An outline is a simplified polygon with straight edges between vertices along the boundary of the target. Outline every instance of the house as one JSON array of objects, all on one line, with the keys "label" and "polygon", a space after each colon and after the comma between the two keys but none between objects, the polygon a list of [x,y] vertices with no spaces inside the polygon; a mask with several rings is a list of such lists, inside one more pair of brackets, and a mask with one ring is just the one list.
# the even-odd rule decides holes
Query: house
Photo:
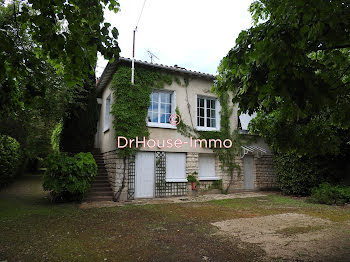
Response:
[{"label": "house", "polygon": [[[135,70],[142,68],[157,70],[174,76],[182,81],[175,81],[170,85],[165,85],[163,89],[153,89],[150,95],[151,101],[146,121],[150,133],[148,141],[157,141],[156,146],[142,146],[135,156],[127,160],[125,168],[127,173],[125,185],[121,195],[122,200],[141,198],[148,198],[186,195],[191,190],[188,186],[187,175],[195,175],[199,181],[201,189],[211,188],[212,183],[219,180],[225,189],[230,182],[230,177],[224,170],[217,154],[211,148],[195,145],[192,137],[187,137],[177,131],[178,127],[171,122],[170,116],[175,113],[176,107],[181,113],[181,122],[203,132],[220,130],[221,107],[218,97],[210,91],[216,76],[208,74],[192,71],[176,66],[168,66],[144,62],[135,60]],[[114,98],[110,86],[112,78],[118,67],[123,66],[131,67],[131,59],[121,58],[119,60],[108,64],[97,84],[98,101],[100,105],[98,126],[95,141],[95,147],[99,149],[103,157],[109,181],[114,192],[118,191],[121,187],[124,171],[123,159],[118,154],[117,141],[115,131],[112,126],[113,117],[110,113]],[[254,143],[242,147],[242,153],[236,156],[235,160],[241,168],[241,172],[235,171],[231,181],[230,191],[266,189],[275,187],[275,183],[272,166],[272,156],[268,146],[258,137]],[[237,106],[233,106],[233,113],[230,117],[230,125],[233,130],[238,128]],[[162,143],[167,143],[169,138],[172,142],[181,141],[181,147],[173,145],[165,147]],[[187,87],[183,85],[187,78]]]}]

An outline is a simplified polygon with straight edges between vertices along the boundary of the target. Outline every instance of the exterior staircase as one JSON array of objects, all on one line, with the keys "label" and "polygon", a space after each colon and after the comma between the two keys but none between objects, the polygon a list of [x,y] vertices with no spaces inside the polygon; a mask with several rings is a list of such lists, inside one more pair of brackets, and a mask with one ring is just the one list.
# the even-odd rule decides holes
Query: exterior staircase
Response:
[{"label": "exterior staircase", "polygon": [[97,164],[98,168],[97,175],[86,197],[85,201],[89,202],[98,201],[112,201],[113,199],[113,192],[111,187],[110,186],[108,178],[108,174],[104,164],[103,156],[98,149],[94,149],[91,153],[92,153]]}]

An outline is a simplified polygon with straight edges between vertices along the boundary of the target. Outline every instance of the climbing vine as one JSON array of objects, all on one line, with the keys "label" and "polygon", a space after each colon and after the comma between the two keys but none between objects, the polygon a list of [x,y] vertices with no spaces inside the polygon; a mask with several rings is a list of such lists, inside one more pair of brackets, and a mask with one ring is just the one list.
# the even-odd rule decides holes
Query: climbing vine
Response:
[{"label": "climbing vine", "polygon": [[[131,71],[130,67],[120,66],[117,70],[111,82],[111,87],[113,94],[114,102],[112,105],[111,113],[114,117],[113,125],[115,132],[116,140],[120,135],[128,139],[134,139],[137,137],[148,137],[149,133],[145,119],[147,118],[148,108],[150,104],[150,96],[152,88],[159,89],[163,89],[165,84],[170,85],[173,80],[173,76],[164,73],[143,68],[138,68],[135,71],[135,83],[131,85]],[[123,157],[127,157],[134,154],[137,149],[136,147],[126,147],[119,150],[118,153]]]},{"label": "climbing vine", "polygon": [[[159,89],[164,88],[165,83],[169,85],[173,82],[173,76],[159,71],[154,71],[140,67],[135,70],[135,79],[134,84],[131,84],[131,67],[119,66],[111,82],[111,88],[114,102],[112,103],[111,114],[114,116],[113,127],[115,131],[115,138],[122,136],[129,140],[137,137],[141,138],[144,137],[148,138],[149,133],[145,119],[147,118],[148,108],[150,104],[150,96],[152,88]],[[124,166],[122,184],[120,188],[114,196],[114,200],[118,201],[121,193],[125,186],[126,176],[126,162],[129,157],[135,154],[138,149],[139,148],[126,146],[128,147],[118,149],[117,153],[122,157]]]},{"label": "climbing vine", "polygon": [[[222,142],[228,139],[232,141],[232,147],[228,148],[222,147],[211,148],[218,156],[221,163],[221,167],[222,171],[229,175],[230,179],[229,183],[224,192],[227,193],[233,181],[234,172],[237,171],[239,177],[241,173],[240,165],[236,163],[236,157],[239,155],[242,145],[251,142],[252,139],[249,138],[240,134],[239,134],[238,130],[231,130],[230,123],[230,119],[233,113],[234,108],[230,104],[229,94],[227,92],[219,94],[219,99],[221,108],[220,115],[220,131],[198,131],[182,122],[179,123],[176,130],[186,137],[192,137],[198,139],[205,139],[207,142],[211,139],[220,139]],[[181,116],[181,115],[177,107],[176,109],[176,113]]]}]

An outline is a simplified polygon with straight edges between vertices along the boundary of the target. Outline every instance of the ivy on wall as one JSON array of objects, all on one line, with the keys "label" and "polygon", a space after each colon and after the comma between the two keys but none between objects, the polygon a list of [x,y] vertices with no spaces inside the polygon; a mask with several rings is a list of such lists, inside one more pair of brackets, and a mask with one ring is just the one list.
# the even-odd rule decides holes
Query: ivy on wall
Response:
[{"label": "ivy on wall", "polygon": [[[128,139],[134,139],[137,137],[148,137],[149,135],[146,120],[150,103],[150,95],[153,89],[163,89],[165,84],[169,85],[172,84],[173,76],[159,71],[155,71],[139,67],[135,72],[135,79],[134,84],[131,84],[131,68],[126,66],[119,66],[111,82],[111,86],[114,101],[112,105],[111,113],[114,117],[113,126],[115,131],[116,139],[120,136],[122,136]],[[134,154],[137,148],[133,147],[132,148],[126,147],[119,150],[118,153],[123,157],[127,157]]]},{"label": "ivy on wall", "polygon": [[[150,103],[150,95],[153,88],[158,89],[163,89],[165,84],[170,85],[174,78],[172,75],[166,74],[160,71],[154,71],[140,67],[135,70],[135,80],[133,85],[131,82],[131,68],[126,66],[121,65],[118,68],[111,82],[111,88],[113,95],[113,102],[111,110],[111,114],[114,116],[113,127],[115,131],[115,138],[118,139],[118,136],[122,136],[129,140],[137,137],[141,138],[144,137],[148,138],[149,134],[146,121],[148,110]],[[121,193],[125,186],[126,176],[126,160],[135,153],[139,149],[133,146],[118,149],[117,153],[122,157],[124,166],[122,184],[114,197],[114,201],[118,201]],[[176,77],[174,81],[179,81]]]},{"label": "ivy on wall", "polygon": [[[113,95],[113,101],[111,113],[114,117],[113,125],[115,132],[116,140],[120,135],[128,139],[140,138],[144,137],[148,138],[149,134],[146,120],[150,103],[150,95],[153,89],[160,89],[164,88],[165,84],[171,85],[173,81],[184,88],[188,87],[190,79],[185,76],[184,83],[176,76],[168,74],[158,70],[156,71],[140,67],[135,70],[135,79],[134,84],[131,84],[131,68],[127,66],[121,65],[118,68],[111,82],[111,88]],[[242,136],[235,130],[231,130],[230,121],[234,109],[230,102],[228,92],[220,94],[219,99],[221,107],[220,115],[221,115],[220,125],[221,127],[220,131],[204,131],[200,132],[182,122],[177,126],[177,131],[187,137],[191,137],[202,139],[222,139],[220,140],[230,139],[232,142],[232,148],[213,148],[213,151],[217,153],[221,164],[222,170],[230,176],[230,182],[225,191],[228,191],[233,179],[233,175],[235,170],[240,174],[240,167],[235,160],[241,149],[243,142]],[[134,147],[126,147],[118,150],[118,154],[124,159],[124,173],[121,187],[116,194],[114,200],[118,200],[122,191],[125,186],[126,174],[126,159],[135,154],[138,148]],[[181,115],[177,107],[176,114]]]},{"label": "ivy on wall", "polygon": [[[232,141],[232,147],[228,148],[222,147],[211,148],[218,156],[221,163],[221,168],[223,172],[229,175],[230,179],[229,183],[224,191],[226,194],[231,187],[233,180],[234,172],[237,171],[239,177],[241,173],[240,165],[236,162],[236,158],[239,154],[241,150],[242,145],[250,142],[255,138],[249,138],[240,134],[237,129],[231,130],[230,119],[233,113],[234,109],[233,104],[230,105],[230,101],[228,92],[224,92],[219,95],[219,100],[221,108],[220,115],[220,131],[198,131],[182,122],[179,123],[176,130],[186,137],[192,137],[198,139],[204,139],[208,141],[211,139],[220,139],[222,142],[228,139]],[[181,116],[181,115],[177,107],[176,113]],[[215,90],[212,91],[215,93]]]}]

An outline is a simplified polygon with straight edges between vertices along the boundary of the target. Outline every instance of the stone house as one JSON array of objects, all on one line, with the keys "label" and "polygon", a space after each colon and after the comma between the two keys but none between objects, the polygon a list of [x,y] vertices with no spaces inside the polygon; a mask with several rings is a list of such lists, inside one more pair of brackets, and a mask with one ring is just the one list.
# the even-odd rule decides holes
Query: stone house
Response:
[{"label": "stone house", "polygon": [[[204,131],[211,131],[220,130],[220,103],[216,95],[211,92],[211,88],[215,79],[213,75],[188,70],[175,66],[167,66],[135,60],[135,70],[140,67],[161,71],[175,76],[181,79],[189,79],[186,89],[181,83],[174,81],[171,85],[167,85],[161,90],[153,89],[151,95],[151,103],[148,113],[147,124],[150,135],[147,142],[152,141],[151,145],[142,146],[135,156],[126,162],[127,179],[121,196],[121,200],[158,197],[179,196],[188,194],[191,190],[186,176],[194,174],[200,183],[200,190],[205,192],[215,181],[219,180],[224,188],[229,184],[230,176],[223,171],[217,155],[212,149],[193,145],[191,138],[184,136],[177,131],[177,126],[171,123],[171,115],[175,113],[175,107],[181,112],[181,121],[197,130]],[[107,170],[109,182],[115,193],[120,189],[124,171],[123,160],[118,155],[116,134],[113,128],[113,117],[110,113],[113,96],[110,86],[112,77],[119,66],[131,66],[131,59],[121,58],[117,61],[108,64],[97,84],[98,100],[100,105],[98,126],[95,138],[95,146],[103,156],[105,166]],[[242,173],[235,172],[229,191],[269,189],[275,187],[275,183],[272,166],[272,156],[268,147],[259,137],[254,143],[248,146],[242,147],[242,153],[236,157],[236,161],[241,167]],[[237,129],[239,125],[239,120],[236,105],[230,120],[231,129]],[[176,140],[181,141],[181,147],[177,146],[166,147],[162,144],[169,139],[174,143]],[[153,145],[156,140],[156,146]]]}]

